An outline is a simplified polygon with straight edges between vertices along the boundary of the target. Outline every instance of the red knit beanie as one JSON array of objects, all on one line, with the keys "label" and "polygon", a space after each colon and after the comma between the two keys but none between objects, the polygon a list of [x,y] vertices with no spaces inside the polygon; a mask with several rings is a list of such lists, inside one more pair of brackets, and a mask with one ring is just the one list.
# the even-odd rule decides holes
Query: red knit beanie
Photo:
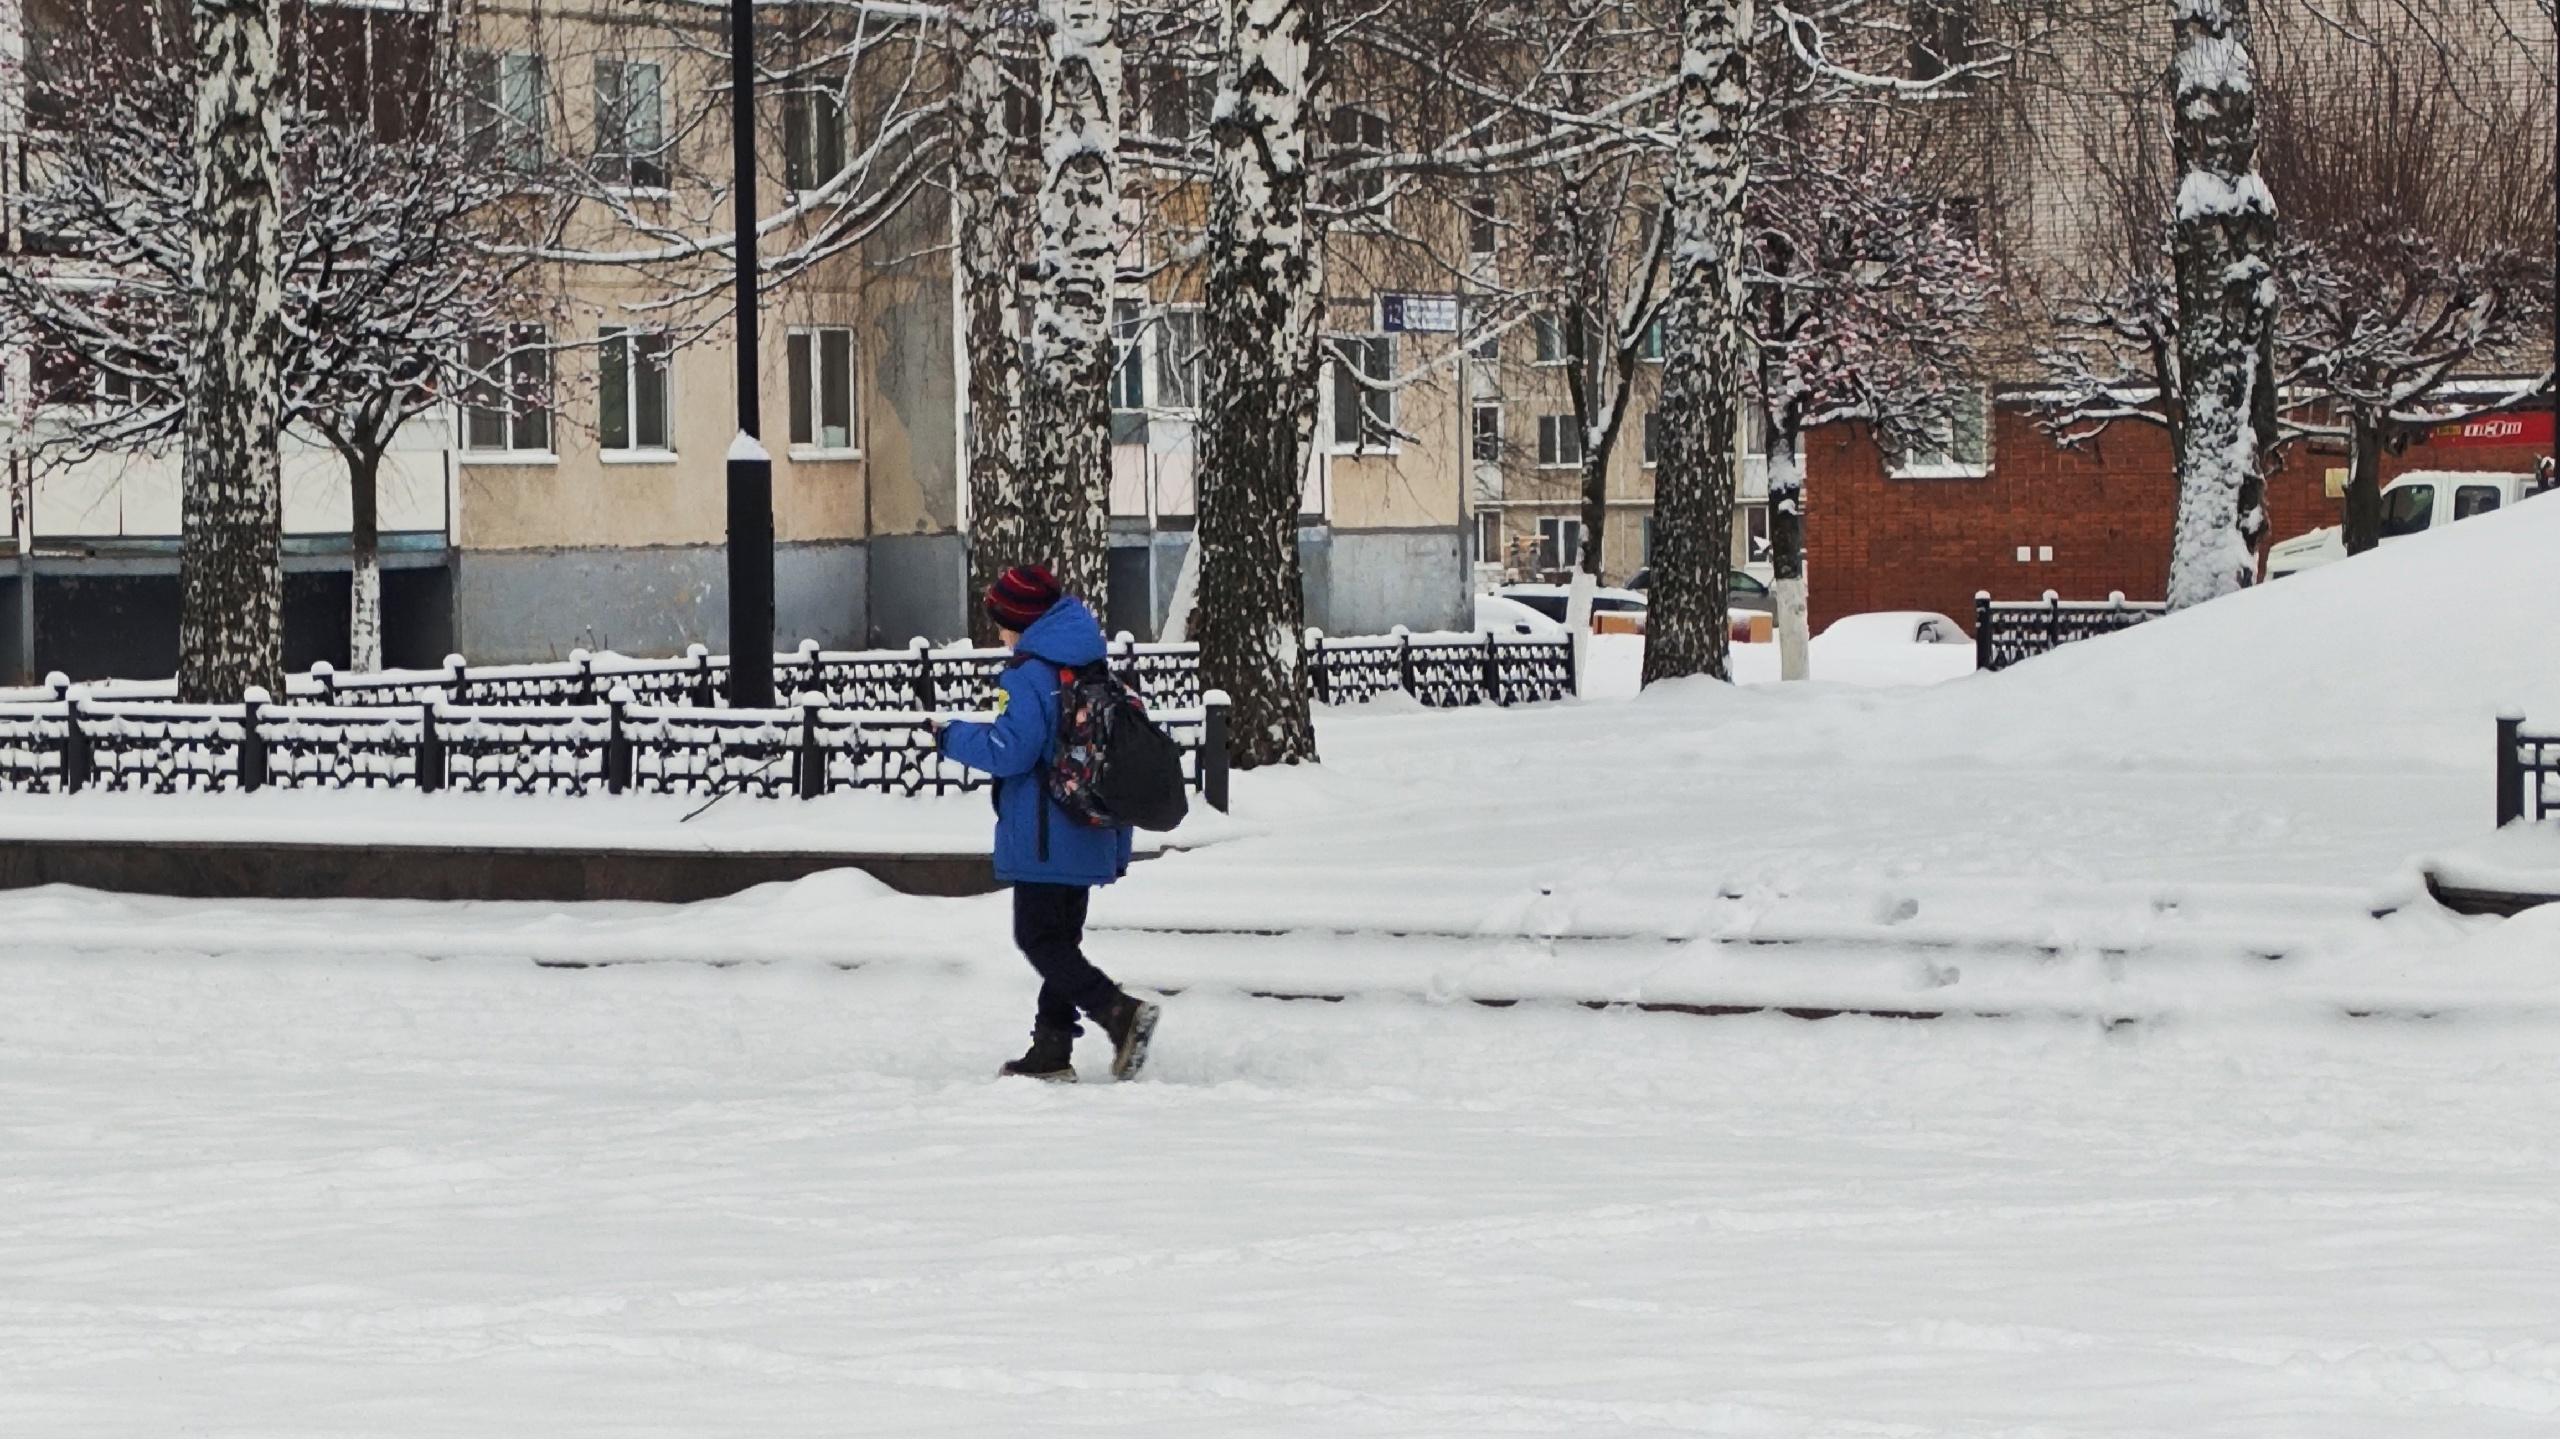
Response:
[{"label": "red knit beanie", "polygon": [[1062,597],[1062,589],[1048,568],[1038,565],[1012,567],[1000,575],[984,596],[985,613],[1001,627],[1016,632],[1025,631]]}]

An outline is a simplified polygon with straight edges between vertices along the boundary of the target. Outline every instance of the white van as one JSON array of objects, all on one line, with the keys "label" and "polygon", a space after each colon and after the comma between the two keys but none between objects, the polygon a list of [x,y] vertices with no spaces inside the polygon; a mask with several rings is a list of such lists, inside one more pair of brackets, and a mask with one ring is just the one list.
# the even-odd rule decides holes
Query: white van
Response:
[{"label": "white van", "polygon": [[[2514,504],[2535,493],[2536,477],[2530,474],[2494,472],[2418,471],[2405,474],[2383,488],[2380,532],[2383,543]],[[2273,545],[2265,562],[2266,578],[2273,579],[2347,558],[2339,526],[2330,526]]]}]

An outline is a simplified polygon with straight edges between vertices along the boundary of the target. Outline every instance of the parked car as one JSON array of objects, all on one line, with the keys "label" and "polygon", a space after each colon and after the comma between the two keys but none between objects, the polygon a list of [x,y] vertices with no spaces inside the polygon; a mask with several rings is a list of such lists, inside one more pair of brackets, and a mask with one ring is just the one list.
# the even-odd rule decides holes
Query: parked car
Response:
[{"label": "parked car", "polygon": [[[1774,614],[1774,595],[1767,584],[1743,570],[1730,570],[1728,578],[1728,609]],[[1641,594],[1649,591],[1651,576],[1649,566],[1638,570],[1625,587],[1629,590]]]},{"label": "parked car", "polygon": [[1960,624],[1948,616],[1934,612],[1910,611],[1888,611],[1845,616],[1825,628],[1821,637],[1831,641],[1876,646],[1903,644],[1934,645],[1971,645],[1973,641]]},{"label": "parked car", "polygon": [[1566,634],[1560,610],[1556,618],[1551,618],[1539,607],[1495,593],[1475,598],[1475,626],[1478,631],[1550,638]]},{"label": "parked car", "polygon": [[[1519,584],[1503,586],[1497,593],[1497,597],[1531,609],[1561,626],[1567,617],[1572,587],[1564,585]],[[1592,613],[1596,616],[1607,614],[1633,615],[1639,622],[1648,608],[1645,596],[1631,590],[1596,586],[1593,592]]]},{"label": "parked car", "polygon": [[[2380,534],[2384,543],[2517,503],[2538,492],[2536,476],[2519,473],[2422,471],[2405,474],[2383,488]],[[2264,569],[2270,580],[2347,558],[2339,526],[2330,526],[2278,543],[2270,548]]]}]

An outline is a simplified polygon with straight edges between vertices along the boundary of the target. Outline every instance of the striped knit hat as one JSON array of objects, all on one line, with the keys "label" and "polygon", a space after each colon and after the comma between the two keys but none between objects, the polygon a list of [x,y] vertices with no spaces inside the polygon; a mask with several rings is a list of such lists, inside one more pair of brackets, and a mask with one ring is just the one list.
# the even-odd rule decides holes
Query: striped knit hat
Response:
[{"label": "striped knit hat", "polygon": [[985,613],[1001,627],[1017,632],[1026,630],[1062,597],[1062,589],[1052,573],[1044,566],[1027,565],[1010,568],[1000,575],[984,596]]}]

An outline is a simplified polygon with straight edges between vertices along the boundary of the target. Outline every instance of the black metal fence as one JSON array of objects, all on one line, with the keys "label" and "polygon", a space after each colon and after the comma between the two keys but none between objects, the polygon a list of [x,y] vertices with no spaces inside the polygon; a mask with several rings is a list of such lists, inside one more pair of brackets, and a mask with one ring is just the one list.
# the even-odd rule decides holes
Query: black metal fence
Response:
[{"label": "black metal fence", "polygon": [[2064,601],[2048,589],[2039,601],[1995,602],[1987,592],[1977,592],[1975,635],[1978,671],[1999,670],[2073,642],[2126,629],[2165,614],[2165,602],[2129,602],[2117,591],[2104,601]]},{"label": "black metal fence", "polygon": [[1323,704],[1362,703],[1384,693],[1401,692],[1430,707],[1459,707],[1483,704],[1507,705],[1559,699],[1575,693],[1574,648],[1569,638],[1504,637],[1495,633],[1415,636],[1400,628],[1388,636],[1328,640],[1317,630],[1308,631],[1306,652],[1312,697]]},{"label": "black metal fence", "polygon": [[[434,705],[592,707],[625,688],[635,704],[708,709],[725,708],[728,661],[696,645],[682,658],[650,660],[574,651],[567,662],[475,667],[452,655],[444,669],[340,675],[324,665],[286,679],[285,705],[366,708]],[[1329,641],[1310,630],[1308,656],[1312,696],[1320,703],[1350,703],[1399,689],[1431,707],[1523,703],[1563,698],[1574,693],[1573,648],[1568,640],[1467,634],[1416,636],[1400,631],[1381,637]],[[812,642],[775,659],[775,692],[829,709],[926,714],[989,708],[1011,653],[1000,649],[933,649],[921,639],[905,650],[822,651]],[[1139,645],[1124,635],[1109,647],[1114,670],[1154,711],[1202,708],[1197,645]],[[173,681],[114,682],[89,686],[92,701],[122,703],[172,698]],[[71,686],[58,673],[44,687],[0,696],[38,704],[64,702]]]},{"label": "black metal fence", "polygon": [[[838,791],[871,790],[911,795],[975,790],[990,777],[939,755],[923,712],[846,710],[815,702],[769,712],[644,703],[618,684],[603,702],[591,705],[273,704],[257,692],[243,705],[185,705],[159,700],[93,700],[78,691],[60,701],[0,706],[0,791],[64,793],[89,790],[158,793],[247,791],[268,788],[455,790],[523,794],[640,793],[814,798]],[[1225,698],[1213,693],[1202,706],[1153,712],[1184,749],[1186,780],[1215,808],[1227,805]]]},{"label": "black metal fence", "polygon": [[2560,799],[2555,799],[2555,777],[2560,777],[2560,734],[2527,732],[2522,716],[2508,715],[2497,719],[2496,764],[2496,821],[2499,827],[2518,820],[2537,821],[2560,810]]}]

